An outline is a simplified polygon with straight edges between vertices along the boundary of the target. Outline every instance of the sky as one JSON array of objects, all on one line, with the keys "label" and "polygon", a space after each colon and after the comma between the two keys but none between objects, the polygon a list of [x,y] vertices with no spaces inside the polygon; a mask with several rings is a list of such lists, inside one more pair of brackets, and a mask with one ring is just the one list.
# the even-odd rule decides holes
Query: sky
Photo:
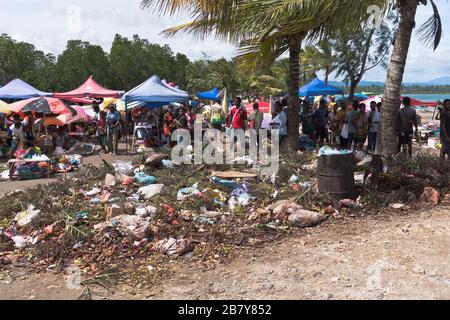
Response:
[{"label": "sky", "polygon": [[[115,34],[119,32],[123,36],[131,37],[136,34],[154,43],[170,45],[173,51],[183,53],[191,59],[200,59],[205,54],[212,58],[230,58],[236,55],[237,51],[232,45],[219,42],[211,38],[204,41],[194,40],[187,35],[179,34],[172,38],[166,38],[159,33],[163,30],[186,21],[188,17],[181,17],[171,18],[157,15],[150,11],[144,11],[139,8],[140,0],[16,0],[3,2],[0,14],[0,32],[9,34],[13,39],[33,43],[39,50],[56,54],[62,53],[69,39],[81,39],[101,46],[109,52]],[[443,76],[450,76],[450,3],[446,0],[436,0],[440,10],[444,26],[443,39],[439,48],[435,51],[428,47],[421,45],[414,33],[411,45],[404,80],[406,82],[425,82]],[[384,81],[387,73],[381,67],[372,70],[363,79],[367,81]],[[425,22],[432,13],[431,6],[421,6],[418,11],[417,18],[417,26]]]}]

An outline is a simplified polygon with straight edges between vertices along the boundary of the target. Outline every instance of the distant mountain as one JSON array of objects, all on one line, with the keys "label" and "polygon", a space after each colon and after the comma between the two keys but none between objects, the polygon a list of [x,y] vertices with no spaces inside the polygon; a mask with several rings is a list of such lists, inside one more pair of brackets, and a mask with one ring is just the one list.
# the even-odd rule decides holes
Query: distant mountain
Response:
[{"label": "distant mountain", "polygon": [[[404,83],[404,86],[433,86],[446,85],[450,85],[450,76],[446,76],[434,79],[427,82],[408,82]],[[375,81],[360,81],[362,82],[358,85],[361,86],[384,86],[385,82]],[[329,84],[335,86],[341,87],[347,85],[343,82],[335,81],[330,81]]]},{"label": "distant mountain", "polygon": [[429,85],[450,85],[450,76],[446,76],[438,78],[432,80],[426,83]]}]

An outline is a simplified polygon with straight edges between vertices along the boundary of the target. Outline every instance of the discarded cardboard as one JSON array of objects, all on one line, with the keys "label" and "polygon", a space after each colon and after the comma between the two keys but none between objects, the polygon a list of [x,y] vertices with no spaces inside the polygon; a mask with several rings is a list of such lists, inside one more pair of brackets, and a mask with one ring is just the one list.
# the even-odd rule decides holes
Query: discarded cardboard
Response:
[{"label": "discarded cardboard", "polygon": [[135,210],[135,208],[129,204],[120,205],[114,204],[112,205],[106,205],[105,208],[105,221],[110,221],[111,219],[121,215],[130,215],[134,214]]},{"label": "discarded cardboard", "polygon": [[224,179],[231,178],[254,178],[258,177],[258,174],[256,173],[247,172],[229,171],[212,171],[211,176],[221,178],[226,178]]}]

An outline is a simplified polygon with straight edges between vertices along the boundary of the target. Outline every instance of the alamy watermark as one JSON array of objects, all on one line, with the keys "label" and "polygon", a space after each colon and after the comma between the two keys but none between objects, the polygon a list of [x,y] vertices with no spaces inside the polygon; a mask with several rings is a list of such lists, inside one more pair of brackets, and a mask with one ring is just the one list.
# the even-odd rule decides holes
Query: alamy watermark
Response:
[{"label": "alamy watermark", "polygon": [[221,165],[226,164],[230,165],[237,164],[252,164],[261,166],[261,175],[271,177],[277,174],[279,170],[280,154],[280,139],[279,130],[271,130],[270,146],[270,153],[269,148],[268,130],[264,129],[257,131],[253,129],[245,131],[242,129],[228,129],[224,132],[216,129],[210,129],[202,130],[202,123],[196,123],[194,129],[194,133],[192,138],[190,131],[181,129],[175,131],[172,135],[171,140],[178,143],[172,150],[172,162],[180,164],[194,164]]}]

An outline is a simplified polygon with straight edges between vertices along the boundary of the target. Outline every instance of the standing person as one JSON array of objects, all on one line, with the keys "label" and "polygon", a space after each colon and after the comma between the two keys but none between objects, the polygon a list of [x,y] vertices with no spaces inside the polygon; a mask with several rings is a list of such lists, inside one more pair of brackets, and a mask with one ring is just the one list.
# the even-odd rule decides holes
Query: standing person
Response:
[{"label": "standing person", "polygon": [[173,147],[175,144],[171,141],[171,137],[175,127],[175,117],[174,110],[173,106],[169,106],[168,110],[165,114],[163,120],[163,131],[164,135],[167,139],[169,147]]},{"label": "standing person", "polygon": [[[188,110],[186,106],[182,105],[178,112],[175,113],[176,117],[175,124],[175,129],[189,132],[188,115]],[[177,143],[181,143],[182,141],[182,137],[178,137],[178,139]]]},{"label": "standing person", "polygon": [[243,106],[241,104],[241,99],[237,98],[235,102],[235,106],[230,110],[228,123],[229,121],[229,127],[236,130],[236,129],[240,129],[245,130],[245,122],[247,119],[247,112]]},{"label": "standing person", "polygon": [[94,100],[93,103],[93,110],[95,114],[94,117],[94,122],[97,122],[100,118],[100,111],[99,102],[98,100]]},{"label": "standing person", "polygon": [[441,152],[441,158],[444,159],[446,154],[448,158],[450,161],[450,99],[446,99],[443,104],[444,108],[440,116],[440,131],[442,147]]},{"label": "standing person", "polygon": [[256,130],[257,134],[259,134],[259,130],[262,128],[262,124],[264,119],[264,117],[263,113],[259,111],[259,104],[255,102],[253,105],[253,110],[251,114],[250,114],[248,118],[249,122],[249,128],[252,129]]},{"label": "standing person", "polygon": [[347,138],[343,138],[342,135],[342,131],[344,127],[346,113],[346,109],[347,107],[345,103],[346,102],[341,102],[338,110],[336,116],[336,120],[338,124],[338,126],[339,144],[341,148],[347,148]]},{"label": "standing person", "polygon": [[279,131],[280,139],[279,141],[281,146],[283,142],[287,136],[287,126],[288,116],[287,118],[288,107],[283,107],[282,111],[275,117],[270,125],[272,126],[272,129],[278,129]]},{"label": "standing person", "polygon": [[283,108],[283,106],[281,102],[280,101],[276,101],[274,107],[275,110],[273,110],[272,117],[272,119],[275,119],[278,115],[279,114],[282,112]]},{"label": "standing person", "polygon": [[354,119],[355,127],[354,139],[355,143],[355,149],[358,150],[363,150],[363,147],[367,139],[368,133],[368,124],[366,114],[366,105],[364,104],[360,104],[359,107],[359,111],[355,117]]},{"label": "standing person", "polygon": [[63,155],[66,149],[67,151],[70,147],[70,138],[64,126],[60,127],[58,127],[58,128],[54,135],[53,142],[54,142],[55,154],[58,156]]},{"label": "standing person", "polygon": [[354,135],[356,130],[355,117],[358,115],[359,103],[356,99],[348,110],[345,115],[344,125],[347,125],[348,134],[347,135],[347,149],[352,149],[352,147],[354,140]]},{"label": "standing person", "polygon": [[314,126],[313,113],[310,102],[305,100],[303,103],[303,107],[300,116],[300,121],[302,125],[302,130],[303,134],[308,136],[310,139],[315,140],[314,133]]},{"label": "standing person", "polygon": [[24,143],[25,139],[25,131],[20,120],[20,117],[19,119],[15,118],[14,123],[11,127],[10,129],[12,133],[12,143],[10,153],[10,158],[14,158],[15,153],[22,144]]},{"label": "standing person", "polygon": [[397,120],[399,131],[399,136],[398,153],[401,153],[402,146],[407,145],[408,149],[409,156],[412,157],[412,141],[414,134],[414,127],[417,133],[418,128],[417,115],[415,109],[411,107],[411,99],[408,97],[403,98],[403,103],[404,107],[399,110]]},{"label": "standing person", "polygon": [[109,152],[113,155],[117,155],[118,151],[119,139],[120,129],[121,117],[114,104],[112,104],[109,109],[106,120],[107,124],[107,132],[108,148]]},{"label": "standing person", "polygon": [[226,119],[226,127],[228,128],[232,128],[232,126],[233,118],[237,110],[239,110],[241,107],[242,101],[240,97],[237,97],[233,102]]},{"label": "standing person", "polygon": [[98,138],[99,144],[105,154],[108,153],[107,127],[107,116],[106,112],[102,111],[99,113],[99,117],[97,125],[97,131],[96,133]]},{"label": "standing person", "polygon": [[176,129],[179,129],[188,130],[188,120],[187,113],[188,111],[186,106],[182,105],[177,114],[176,123]]},{"label": "standing person", "polygon": [[325,140],[327,140],[328,134],[328,116],[329,114],[327,102],[324,99],[320,100],[320,101],[318,109],[315,111],[313,116],[315,128],[315,133],[316,137],[319,141],[319,145],[321,148],[324,144]]},{"label": "standing person", "polygon": [[223,126],[225,123],[225,121],[223,113],[222,106],[221,106],[217,104],[211,107],[211,121],[210,119],[211,126],[214,130],[215,129],[222,131],[223,130]]},{"label": "standing person", "polygon": [[25,117],[22,123],[23,128],[25,133],[25,139],[29,141],[35,141],[36,139],[36,130],[35,119],[31,112],[25,112]]},{"label": "standing person", "polygon": [[335,102],[334,104],[331,108],[331,112],[329,114],[328,119],[330,140],[331,144],[335,145],[338,134],[339,124],[337,118],[338,106]]},{"label": "standing person", "polygon": [[191,137],[193,141],[194,134],[194,130],[195,124],[197,117],[196,113],[194,111],[192,106],[190,104],[187,108],[187,112],[186,113],[188,128],[191,134]]},{"label": "standing person", "polygon": [[259,143],[259,133],[261,128],[262,130],[263,119],[264,121],[264,115],[263,113],[259,111],[259,105],[256,101],[253,105],[253,110],[251,114],[250,114],[248,118],[249,122],[249,127],[250,129],[254,129],[256,132],[257,139],[257,143]]},{"label": "standing person", "polygon": [[370,152],[374,152],[376,149],[377,138],[379,130],[381,120],[381,103],[377,104],[374,100],[370,104],[371,111],[368,113],[366,115],[369,128],[368,137],[368,145],[367,150]]}]

